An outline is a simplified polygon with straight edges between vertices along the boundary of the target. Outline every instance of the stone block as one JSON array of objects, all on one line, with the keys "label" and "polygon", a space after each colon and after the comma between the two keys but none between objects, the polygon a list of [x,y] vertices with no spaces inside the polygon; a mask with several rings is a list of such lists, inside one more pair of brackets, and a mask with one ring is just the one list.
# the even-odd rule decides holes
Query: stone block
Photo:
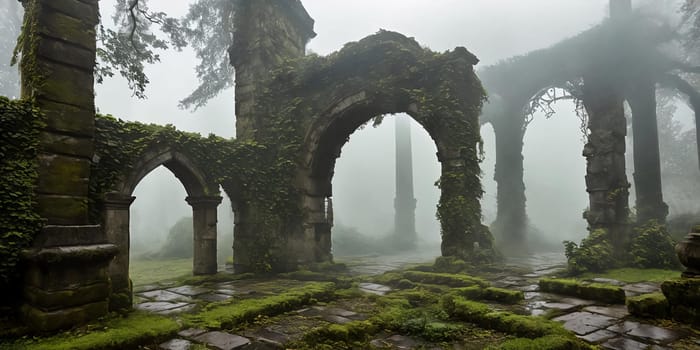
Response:
[{"label": "stone block", "polygon": [[37,52],[40,57],[72,66],[90,72],[94,69],[96,57],[95,52],[84,48],[74,46],[52,38],[44,38],[40,40],[37,47]]},{"label": "stone block", "polygon": [[44,152],[52,153],[84,158],[88,160],[91,159],[94,153],[94,147],[92,138],[78,137],[46,131],[42,131],[40,135],[40,143],[41,147]]},{"label": "stone block", "polygon": [[94,88],[93,90],[94,78],[92,72],[86,71],[58,63],[46,61],[40,58],[38,60],[39,69],[47,76],[37,94],[40,99],[47,99],[54,102],[68,104],[90,110],[94,108]]},{"label": "stone block", "polygon": [[24,289],[24,296],[26,301],[33,306],[48,311],[53,311],[98,302],[107,301],[111,290],[109,283],[105,281],[85,286],[72,287],[68,289],[56,291],[48,291],[29,286]]},{"label": "stone block", "polygon": [[45,248],[63,246],[87,245],[107,243],[104,232],[100,225],[72,226],[66,226],[48,225],[43,227],[41,231],[34,240],[34,246]]},{"label": "stone block", "polygon": [[40,193],[37,197],[37,210],[40,215],[48,220],[48,224],[65,225],[87,224],[87,198],[82,196],[49,195]]},{"label": "stone block", "polygon": [[75,45],[91,51],[96,51],[96,39],[95,24],[84,21],[50,9],[45,9],[39,13],[38,21],[39,25],[38,32],[42,35],[52,38],[58,39]]},{"label": "stone block", "polygon": [[194,338],[196,341],[204,343],[208,345],[209,347],[222,350],[230,350],[239,349],[251,343],[248,339],[237,335],[221,332],[216,331],[214,332],[209,332],[201,335]]},{"label": "stone block", "polygon": [[95,283],[100,283],[108,280],[108,276],[106,271],[107,259],[99,264],[94,262],[70,263],[37,263],[29,260],[27,270],[25,274],[25,286],[29,287],[33,287],[47,291],[61,291],[72,285],[89,285]]},{"label": "stone block", "polygon": [[39,100],[37,105],[45,115],[46,119],[47,129],[70,134],[88,137],[94,136],[94,118],[95,116],[94,109],[82,109],[75,106],[44,100]]},{"label": "stone block", "polygon": [[65,0],[49,0],[47,1],[41,1],[41,3],[45,8],[53,10],[83,21],[87,24],[92,25],[97,25],[99,22],[99,9],[96,1]]},{"label": "stone block", "polygon": [[45,311],[31,306],[27,304],[23,305],[21,309],[21,314],[25,323],[34,329],[40,331],[51,331],[66,328],[92,320],[107,314],[108,310],[108,305],[107,301],[103,301],[72,308],[63,309],[55,311]]}]

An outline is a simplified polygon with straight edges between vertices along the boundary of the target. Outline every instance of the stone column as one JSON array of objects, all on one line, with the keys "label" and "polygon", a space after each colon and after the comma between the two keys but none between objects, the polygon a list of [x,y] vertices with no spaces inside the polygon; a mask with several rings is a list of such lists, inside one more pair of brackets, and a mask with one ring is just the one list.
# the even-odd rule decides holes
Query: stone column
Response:
[{"label": "stone column", "polygon": [[587,158],[586,181],[590,204],[589,209],[584,215],[588,222],[590,229],[607,229],[614,248],[620,254],[627,240],[629,208],[628,204],[629,184],[626,177],[625,166],[625,139],[627,130],[623,104],[623,98],[616,81],[611,83],[610,78],[592,74],[584,77],[583,102],[589,117],[588,128],[590,132],[587,143],[584,147],[583,155]]},{"label": "stone column", "polygon": [[235,68],[235,97],[236,133],[238,139],[246,139],[255,137],[256,122],[252,113],[255,109],[257,89],[260,83],[269,77],[271,71],[285,60],[304,56],[306,45],[310,39],[316,36],[313,30],[314,20],[308,15],[300,0],[243,0],[238,2],[235,18],[235,40],[233,45],[229,50],[230,61]]},{"label": "stone column", "polygon": [[109,266],[109,273],[112,284],[112,296],[110,299],[110,309],[114,310],[130,308],[132,304],[132,287],[129,275],[130,243],[130,206],[136,197],[122,195],[118,193],[108,193],[104,201],[104,227],[108,242],[115,245],[118,249],[118,254],[112,261]]},{"label": "stone column", "polygon": [[217,208],[222,200],[222,196],[203,196],[199,197],[187,197],[186,202],[193,207],[193,230],[194,234],[193,265],[193,274],[198,275],[211,274],[215,274],[218,268],[217,261]]},{"label": "stone column", "polygon": [[114,245],[109,244],[101,227],[88,225],[88,199],[90,167],[94,151],[93,139],[95,110],[94,103],[93,75],[96,53],[96,36],[95,27],[99,22],[98,0],[25,0],[25,27],[21,42],[22,58],[20,63],[22,98],[34,100],[46,117],[46,126],[40,134],[40,153],[38,157],[37,211],[49,223],[35,239],[33,247],[24,254],[25,263],[24,302],[22,313],[24,320],[35,329],[46,331],[72,326],[105,315],[108,310],[108,300],[111,290],[107,267],[117,250]]},{"label": "stone column", "polygon": [[659,143],[656,108],[656,89],[655,82],[649,77],[637,78],[627,92],[627,100],[631,108],[633,124],[634,170],[634,177],[636,196],[637,219],[639,223],[644,223],[649,220],[654,219],[661,223],[665,222],[668,211],[668,207],[663,200],[660,165]]},{"label": "stone column", "polygon": [[525,188],[523,177],[523,153],[524,119],[521,108],[509,108],[509,113],[492,122],[495,134],[496,148],[496,159],[494,179],[497,183],[497,217],[492,227],[499,241],[499,249],[507,254],[524,252],[527,228],[527,222]]}]

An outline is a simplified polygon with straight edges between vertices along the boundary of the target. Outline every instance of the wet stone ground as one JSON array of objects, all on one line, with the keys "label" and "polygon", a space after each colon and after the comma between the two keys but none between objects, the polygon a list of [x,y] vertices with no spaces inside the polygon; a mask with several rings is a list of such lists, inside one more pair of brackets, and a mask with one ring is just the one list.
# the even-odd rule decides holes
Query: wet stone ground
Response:
[{"label": "wet stone ground", "polygon": [[[677,347],[700,349],[700,338],[682,326],[669,322],[665,324],[652,324],[648,321],[631,318],[624,305],[607,305],[599,302],[540,292],[537,283],[540,277],[556,274],[563,266],[563,257],[555,254],[525,259],[513,259],[508,263],[521,267],[532,267],[528,273],[493,273],[488,278],[493,286],[524,291],[525,301],[517,305],[491,304],[495,309],[505,309],[522,314],[547,316],[561,323],[580,338],[605,349],[673,349]],[[332,324],[343,324],[357,320],[363,320],[373,313],[374,306],[365,299],[356,302],[351,299],[327,303],[320,303],[275,317],[261,319],[243,329],[230,332],[189,329],[180,332],[178,336],[159,345],[160,349],[172,350],[189,349],[195,344],[205,344],[212,349],[284,349],[286,343],[300,339],[305,333],[315,327]],[[248,280],[220,283],[210,283],[197,286],[152,285],[138,288],[135,293],[137,309],[167,315],[174,315],[199,309],[210,303],[236,298],[251,298],[274,294],[290,288],[302,286],[305,282],[286,280],[279,280],[264,282]],[[445,344],[439,346],[401,334],[382,334],[376,334],[370,345],[378,348],[393,349],[443,349]],[[654,283],[640,283],[626,284],[618,281],[601,279],[596,282],[619,285],[631,296],[659,291],[659,285]],[[402,267],[398,263],[384,264],[379,261],[372,261],[366,266],[355,263],[353,272],[377,274]],[[370,282],[369,278],[358,285],[361,292],[380,295],[392,292],[390,287]],[[479,349],[488,345],[488,340],[475,338],[470,344],[450,343],[448,349]],[[404,265],[416,261],[405,261]]]}]

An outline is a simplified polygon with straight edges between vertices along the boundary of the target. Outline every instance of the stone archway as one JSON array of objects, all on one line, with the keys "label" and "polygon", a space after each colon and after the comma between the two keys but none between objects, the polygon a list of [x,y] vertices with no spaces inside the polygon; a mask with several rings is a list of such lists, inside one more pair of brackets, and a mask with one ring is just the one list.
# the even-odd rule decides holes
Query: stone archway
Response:
[{"label": "stone archway", "polygon": [[193,215],[194,248],[193,253],[193,275],[212,274],[217,273],[217,207],[222,201],[218,184],[208,179],[205,172],[197,168],[191,160],[184,154],[166,146],[152,148],[144,152],[134,164],[131,171],[120,178],[111,192],[106,193],[103,203],[105,232],[108,240],[119,248],[119,252],[108,268],[114,296],[110,308],[117,309],[131,306],[131,285],[129,277],[130,214],[129,209],[135,198],[132,194],[136,187],[145,176],[161,165],[170,170],[180,181],[184,187],[188,196],[185,200],[192,207]]}]

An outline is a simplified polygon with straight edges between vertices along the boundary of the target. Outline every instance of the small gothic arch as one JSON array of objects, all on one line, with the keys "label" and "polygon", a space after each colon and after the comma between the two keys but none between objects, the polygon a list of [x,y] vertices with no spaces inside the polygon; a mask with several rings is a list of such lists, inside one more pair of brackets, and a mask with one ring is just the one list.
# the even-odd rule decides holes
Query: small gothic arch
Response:
[{"label": "small gothic arch", "polygon": [[114,309],[129,307],[131,303],[131,286],[129,278],[129,250],[130,234],[129,229],[130,221],[129,208],[135,198],[132,194],[139,182],[154,169],[162,165],[171,171],[183,185],[188,195],[186,200],[193,210],[194,254],[193,259],[193,273],[196,275],[217,273],[217,208],[221,201],[218,184],[207,177],[205,172],[195,166],[193,161],[184,153],[177,151],[166,145],[153,147],[143,152],[131,168],[119,178],[112,191],[105,194],[103,224],[108,240],[119,248],[119,252],[110,265],[109,269],[113,292],[125,295],[128,302],[110,306]]}]

